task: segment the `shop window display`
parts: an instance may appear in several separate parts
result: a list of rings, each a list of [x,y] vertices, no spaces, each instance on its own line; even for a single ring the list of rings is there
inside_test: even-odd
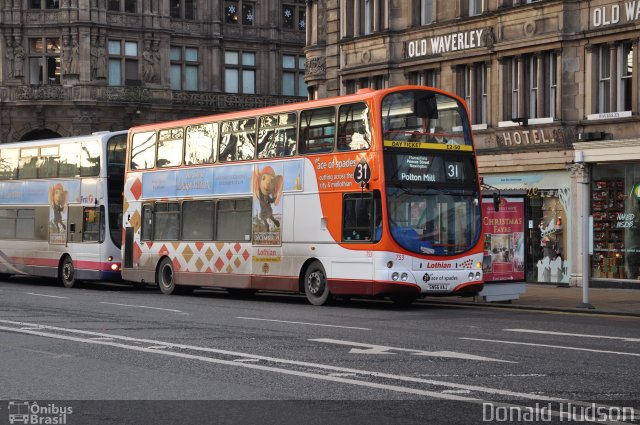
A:
[[[543,193],[541,209],[542,217],[537,226],[537,230],[539,233],[539,248],[537,251],[537,262],[535,263],[537,270],[537,282],[566,282],[568,278],[567,262],[565,258],[566,247],[564,227],[566,220],[565,212],[557,193],[554,191],[550,191]]]
[[[591,197],[591,212],[593,219],[593,243],[592,274],[593,278],[624,280],[631,279],[636,280],[640,279],[640,165],[603,165],[594,167]]]

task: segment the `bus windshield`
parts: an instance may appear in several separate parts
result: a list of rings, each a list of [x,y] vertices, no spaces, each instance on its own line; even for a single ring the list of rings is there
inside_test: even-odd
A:
[[[464,108],[455,99],[432,92],[413,90],[388,95],[382,102],[382,118],[385,142],[384,163],[390,232],[392,236],[400,246],[412,252],[429,255],[457,255],[472,249],[480,237],[480,197],[471,138]]]
[[[387,95],[384,99],[382,105],[382,119],[385,141],[404,141],[464,145],[471,146],[472,143],[465,109],[458,101],[451,97],[430,91],[408,90]]]

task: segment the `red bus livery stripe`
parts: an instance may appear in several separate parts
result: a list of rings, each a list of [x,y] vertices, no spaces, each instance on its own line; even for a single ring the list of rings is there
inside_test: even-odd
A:
[[[17,266],[33,266],[57,268],[61,262],[57,259],[40,258],[28,257],[11,257],[12,263]],[[103,262],[97,261],[73,260],[73,264],[74,268],[101,271],[113,271],[112,266],[114,264],[118,265],[118,270],[120,270],[121,262]]]

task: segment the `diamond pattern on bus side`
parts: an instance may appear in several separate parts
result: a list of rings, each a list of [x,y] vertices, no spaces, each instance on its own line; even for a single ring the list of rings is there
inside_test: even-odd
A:
[[[173,259],[174,270],[178,271],[199,273],[212,272],[239,273],[246,274],[250,273],[250,251],[241,245],[233,243],[209,245],[202,243],[158,243],[148,242],[140,245],[135,243],[134,250],[135,259],[145,258],[144,264],[140,264],[141,267],[152,266],[148,262],[161,256],[167,256]],[[218,251],[218,247],[223,248]],[[237,249],[238,253],[234,253]]]

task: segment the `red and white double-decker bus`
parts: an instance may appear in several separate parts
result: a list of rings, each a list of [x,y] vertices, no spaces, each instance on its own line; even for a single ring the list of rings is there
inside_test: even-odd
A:
[[[365,89],[353,95],[130,128],[124,196],[123,279],[157,284],[165,294],[188,291],[196,287],[221,287],[233,292],[278,291],[304,293],[312,304],[321,305],[334,296],[387,296],[397,303],[409,303],[423,295],[476,294],[483,286],[480,188],[468,113],[462,99],[434,88],[404,86],[376,91]]]

